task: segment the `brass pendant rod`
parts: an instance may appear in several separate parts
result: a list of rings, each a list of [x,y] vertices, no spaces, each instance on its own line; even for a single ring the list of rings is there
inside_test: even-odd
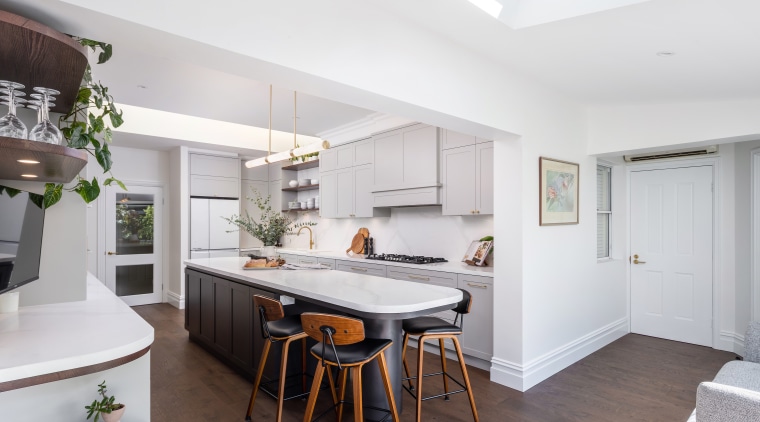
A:
[[[271,139],[272,123],[272,84],[270,84],[269,91],[269,118],[268,141],[268,152],[266,162],[269,163],[268,157],[271,155],[271,143],[272,137]]]
[[[297,148],[297,141],[296,136],[297,138],[297,132],[296,127],[297,129],[297,122],[296,124],[297,118],[297,93],[298,92],[294,91],[294,113],[293,117],[294,131],[294,144],[293,149]]]

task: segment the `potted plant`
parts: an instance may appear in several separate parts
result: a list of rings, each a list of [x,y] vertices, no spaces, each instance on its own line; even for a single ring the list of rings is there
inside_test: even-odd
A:
[[[119,422],[125,411],[125,405],[120,403],[115,403],[115,399],[114,396],[107,397],[107,388],[104,380],[99,386],[98,392],[102,398],[100,401],[94,400],[91,405],[85,407],[87,410],[87,419],[90,419],[94,414],[94,422],[98,422],[100,416],[104,422]]]
[[[264,199],[257,190],[252,189],[255,196],[254,198],[246,197],[247,200],[254,202],[262,214],[257,222],[246,210],[244,215],[234,215],[230,217],[223,217],[226,221],[251,235],[253,237],[261,241],[264,245],[264,249],[261,254],[267,257],[276,256],[275,247],[280,241],[280,238],[294,227],[299,227],[303,225],[317,225],[313,222],[306,222],[297,224],[293,226],[294,221],[291,220],[279,210],[273,210],[270,204],[271,196],[268,196]]]

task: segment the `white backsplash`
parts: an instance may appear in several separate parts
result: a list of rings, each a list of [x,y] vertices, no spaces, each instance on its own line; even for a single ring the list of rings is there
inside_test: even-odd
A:
[[[317,221],[317,225],[312,227],[314,233],[315,249],[334,251],[345,251],[350,245],[353,237],[362,226],[368,228],[374,240],[375,252],[442,257],[452,261],[460,261],[471,241],[493,234],[493,216],[442,216],[440,207],[425,207],[394,208],[388,218],[321,219],[314,213],[298,213],[298,221]],[[284,241],[284,248],[308,248],[308,233],[304,229],[300,236],[286,235]],[[291,218],[295,218],[295,213],[291,213]]]

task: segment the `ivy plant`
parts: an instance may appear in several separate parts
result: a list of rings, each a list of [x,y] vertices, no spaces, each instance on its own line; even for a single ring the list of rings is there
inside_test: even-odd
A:
[[[100,194],[101,186],[108,186],[115,183],[126,191],[126,186],[111,173],[112,161],[109,145],[112,141],[112,127],[117,128],[123,124],[123,112],[116,108],[107,87],[100,82],[93,81],[91,68],[88,63],[75,102],[71,110],[59,118],[59,126],[68,147],[85,150],[94,157],[107,177],[101,183],[96,175],[91,181],[77,175],[77,184],[70,188],[64,188],[63,184],[46,183],[43,197],[45,208],[50,207],[60,200],[63,190],[73,191],[79,194],[86,203],[94,201]],[[80,44],[91,49],[95,52],[99,51],[98,64],[106,63],[112,56],[112,45],[88,39],[74,37]]]
[[[90,180],[77,176],[76,185],[67,189],[63,184],[45,183],[44,195],[30,194],[33,202],[39,206],[50,207],[60,201],[64,190],[78,193],[87,204],[99,197],[101,186],[116,184],[126,191],[126,186],[111,173],[112,161],[109,145],[112,141],[112,127],[117,128],[123,124],[123,112],[115,107],[112,96],[108,92],[108,88],[101,83],[93,81],[91,68],[88,62],[74,105],[71,110],[59,118],[58,126],[61,131],[68,147],[85,150],[94,157],[107,177],[101,182],[96,175]],[[112,56],[112,45],[79,37],[73,37],[82,45],[95,51],[99,51],[98,64],[106,63]],[[7,193],[12,197],[20,191],[0,185],[0,194]]]

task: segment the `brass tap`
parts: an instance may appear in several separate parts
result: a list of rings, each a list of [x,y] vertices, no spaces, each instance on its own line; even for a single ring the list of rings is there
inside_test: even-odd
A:
[[[311,250],[315,244],[313,240],[313,233],[311,228],[307,226],[303,226],[301,227],[300,227],[297,233],[297,235],[300,235],[301,230],[306,229],[309,231],[309,249]]]

